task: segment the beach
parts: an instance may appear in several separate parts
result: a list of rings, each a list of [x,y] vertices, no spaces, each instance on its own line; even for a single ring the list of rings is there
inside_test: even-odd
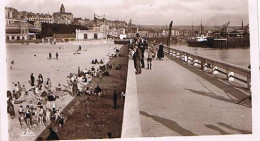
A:
[[[77,74],[79,66],[82,71],[85,69],[90,69],[93,65],[96,69],[102,64],[91,64],[92,59],[103,60],[104,64],[109,61],[109,55],[113,54],[116,48],[120,50],[121,45],[108,44],[100,45],[81,45],[81,51],[77,52],[79,45],[48,45],[42,44],[38,45],[34,44],[30,45],[17,45],[7,44],[6,48],[8,69],[7,74],[7,86],[10,91],[14,90],[14,83],[20,82],[21,85],[25,85],[27,90],[31,88],[29,81],[30,79],[30,75],[32,72],[37,80],[39,74],[42,74],[44,82],[45,82],[47,78],[50,78],[52,85],[52,90],[55,95],[55,88],[59,84],[67,85],[67,76],[71,73]],[[20,134],[27,128],[25,124],[21,129],[18,119],[18,115],[19,116],[17,112],[20,105],[26,106],[30,101],[35,99],[31,91],[26,99],[26,101],[20,104],[15,104],[16,117],[13,119],[9,116],[9,140],[30,140],[34,139],[45,129],[45,125],[41,125],[33,130],[36,136],[31,136],[21,137]],[[61,109],[61,111],[71,102],[73,98],[71,95],[62,93],[56,101],[56,107]],[[52,59],[48,59],[50,51],[52,54]],[[59,55],[58,59],[56,59],[55,54],[57,51]],[[14,60],[14,64],[9,63]],[[12,66],[12,69],[9,68]]]

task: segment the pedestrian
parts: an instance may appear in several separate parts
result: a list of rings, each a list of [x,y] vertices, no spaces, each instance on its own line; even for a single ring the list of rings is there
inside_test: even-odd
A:
[[[136,74],[141,74],[141,64],[140,63],[142,62],[140,62],[142,58],[142,56],[141,49],[137,47],[136,48],[136,55],[135,59],[136,67]]]
[[[51,90],[51,82],[50,78],[47,78],[46,85],[45,86],[47,90]]]
[[[90,98],[88,97],[85,103],[85,108],[87,115],[85,116],[90,117]]]
[[[24,110],[22,105],[21,104],[18,110],[18,112],[20,116],[24,114]]]
[[[56,54],[56,59],[58,60],[59,55],[57,51]]]
[[[164,47],[162,43],[162,41],[159,46],[158,52],[157,56],[158,55],[159,60],[163,60],[164,56],[164,50],[163,52]]]
[[[142,56],[140,60],[141,62],[141,68],[145,68],[144,59],[144,54],[145,50],[144,43],[142,41],[144,40],[140,40],[139,44],[138,45],[139,49],[140,47],[141,52],[141,56]]]
[[[78,78],[80,75],[80,71],[81,73],[80,68],[80,67],[78,67]]]
[[[31,86],[34,86],[35,78],[33,75],[33,74],[32,72],[30,78]]]
[[[72,83],[72,95],[75,96],[77,92],[78,87],[77,84],[77,83],[75,79]]]
[[[113,104],[114,109],[117,109],[117,97],[116,90],[114,90],[113,96],[113,100],[114,106]]]
[[[78,51],[81,51],[81,46],[79,45]]]
[[[62,113],[59,115],[59,125],[63,132],[64,122],[64,117]]]
[[[94,90],[94,94],[101,95],[102,90],[98,84]]]
[[[59,140],[59,138],[57,134],[52,128],[51,126],[49,129],[49,131],[50,133],[48,137],[47,136],[47,140]]]
[[[43,77],[40,73],[38,76],[38,77],[39,90],[41,90],[43,82]]]
[[[149,66],[146,68],[151,70],[152,64],[153,54],[151,50],[149,48],[148,50],[147,54],[148,52],[147,65]]]
[[[25,120],[25,121],[27,125],[27,127],[30,127],[31,123],[31,111],[29,107],[29,105],[26,106]]]
[[[49,54],[49,59],[52,59],[52,55],[50,51]]]

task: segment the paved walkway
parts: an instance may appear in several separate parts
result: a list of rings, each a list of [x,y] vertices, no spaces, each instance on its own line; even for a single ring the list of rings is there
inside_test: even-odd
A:
[[[210,135],[243,134],[247,134],[252,132],[252,111],[250,101],[246,100],[242,105],[234,104],[240,99],[245,97],[249,94],[236,87],[231,85],[225,81],[205,73],[179,61],[173,61],[165,57],[164,61],[155,60],[153,62],[152,70],[142,69],[142,74],[136,75],[137,85],[137,90],[141,120],[142,136],[147,137],[174,136]]]

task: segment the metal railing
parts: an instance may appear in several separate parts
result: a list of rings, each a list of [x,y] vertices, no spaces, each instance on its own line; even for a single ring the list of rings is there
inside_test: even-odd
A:
[[[226,75],[226,79],[231,81],[234,79],[238,80],[247,84],[247,87],[250,91],[251,83],[251,70],[247,68],[245,68],[228,63],[216,60],[215,60],[200,56],[190,53],[176,49],[168,47],[169,46],[164,46],[164,52],[170,55],[176,56],[176,57],[185,62],[193,64],[195,66],[199,66],[201,70],[204,70],[206,68],[211,68],[212,73],[215,74],[217,73],[215,72],[219,72],[225,75]],[[235,74],[238,74],[238,76],[233,75]],[[157,46],[159,44],[153,44]]]

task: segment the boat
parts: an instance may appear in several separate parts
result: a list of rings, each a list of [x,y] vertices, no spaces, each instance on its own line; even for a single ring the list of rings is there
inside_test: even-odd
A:
[[[202,35],[203,36],[195,37],[191,37],[187,39],[187,42],[188,46],[195,47],[207,47],[208,41],[206,36]]]

